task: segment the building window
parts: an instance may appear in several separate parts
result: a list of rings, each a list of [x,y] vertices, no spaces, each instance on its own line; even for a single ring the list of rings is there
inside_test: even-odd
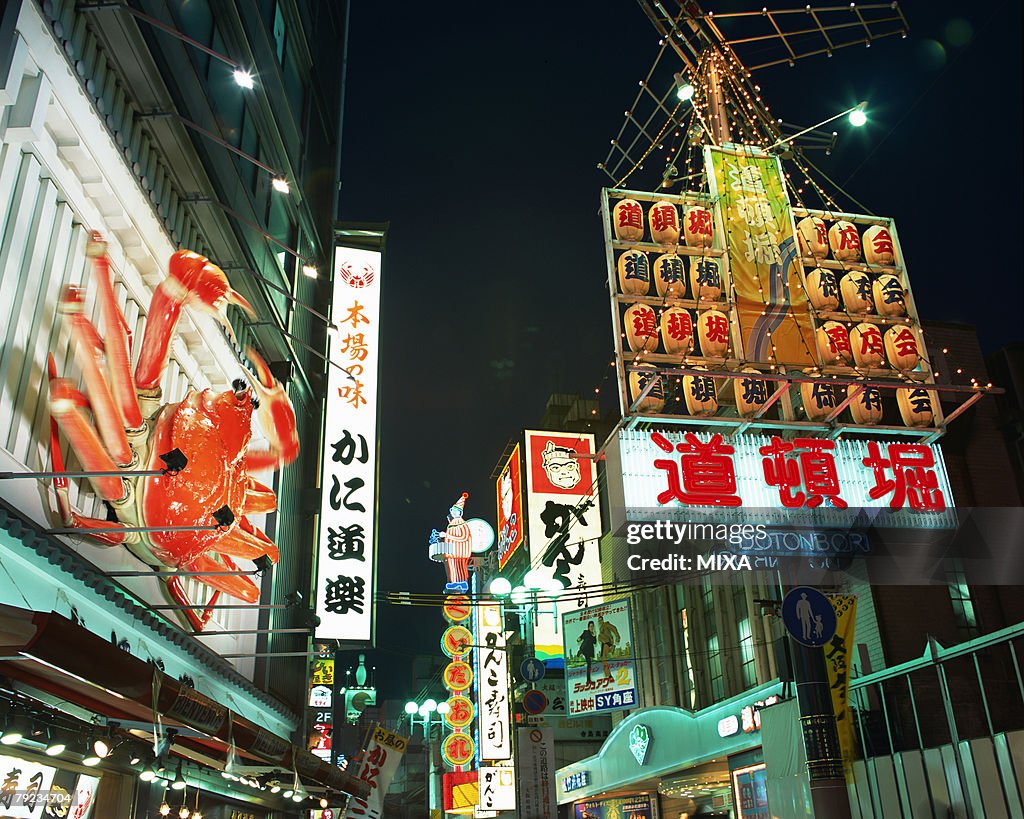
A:
[[[688,687],[684,697],[684,703],[688,703],[689,710],[696,710],[696,684],[693,660],[691,652],[687,611],[684,607],[680,612],[681,620],[681,636],[683,660],[685,665],[684,670]]]
[[[283,65],[285,57],[286,37],[286,28],[281,3],[275,3],[273,30],[273,35],[276,53],[279,63]]]
[[[707,641],[707,665],[710,683],[712,704],[725,698],[724,678],[719,647],[718,634],[709,637]]]
[[[754,652],[753,639],[745,586],[734,587],[733,599],[737,628],[737,634],[740,653],[740,679],[744,688],[749,688],[756,685],[757,679]]]
[[[955,620],[957,625],[961,641],[966,641],[978,636],[979,630],[975,613],[972,597],[962,562],[958,560],[952,560],[947,575],[949,592]]]

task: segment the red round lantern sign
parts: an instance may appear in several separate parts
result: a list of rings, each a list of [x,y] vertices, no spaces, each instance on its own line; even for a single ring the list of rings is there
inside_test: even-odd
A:
[[[443,740],[441,748],[442,756],[449,765],[455,767],[468,764],[475,757],[475,745],[472,738],[468,734],[458,733],[452,733]]]
[[[443,615],[450,623],[460,623],[468,619],[472,612],[472,607],[469,598],[463,595],[455,595],[447,598],[443,607]]]
[[[443,683],[448,690],[454,692],[463,692],[471,686],[473,679],[473,672],[469,664],[460,660],[455,660],[446,666],[443,673]]]
[[[449,710],[444,716],[445,722],[451,727],[456,729],[463,728],[470,724],[474,718],[475,712],[474,706],[471,700],[464,696],[453,696],[447,700]]]
[[[460,625],[452,625],[442,633],[441,644],[442,651],[450,658],[460,658],[469,653],[471,645],[473,641],[473,635],[468,629]]]

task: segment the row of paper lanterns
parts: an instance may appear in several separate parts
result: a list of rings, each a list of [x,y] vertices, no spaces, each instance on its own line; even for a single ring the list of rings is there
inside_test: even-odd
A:
[[[662,342],[666,354],[683,356],[691,354],[694,348],[695,334],[702,356],[713,358],[725,358],[729,352],[730,342],[730,321],[726,313],[713,309],[701,310],[695,323],[690,311],[679,307],[669,307],[660,310],[660,318],[654,308],[646,304],[638,303],[630,306],[624,312],[623,323],[626,340],[632,352],[655,352]]]
[[[871,225],[861,234],[853,223],[843,220],[837,221],[829,227],[819,216],[807,216],[796,223],[797,234],[801,255],[821,259],[828,258],[829,254],[838,262],[855,263],[863,260],[872,265],[892,266],[896,260],[895,243],[890,230],[882,225]]]
[[[846,326],[836,321],[826,321],[816,329],[816,342],[821,361],[827,365],[854,367],[858,369],[878,369],[888,366],[900,372],[908,372],[916,369],[923,359],[921,345],[918,335],[911,326],[904,324],[893,325],[884,331],[876,324],[861,322],[848,331]]]
[[[619,289],[622,294],[633,296],[649,296],[652,279],[658,297],[679,299],[686,298],[688,281],[691,298],[709,301],[717,301],[721,299],[723,291],[722,265],[719,259],[711,256],[687,257],[670,252],[656,257],[652,266],[646,253],[636,248],[622,252],[617,261],[617,268]]]
[[[811,421],[824,421],[844,399],[861,389],[848,405],[848,410],[855,424],[876,425],[883,421],[882,391],[878,388],[852,384],[847,387],[844,397],[842,387],[821,379],[800,384],[800,393],[806,418]],[[713,417],[719,412],[716,378],[710,375],[687,375],[682,377],[682,393],[687,415]],[[911,427],[931,427],[936,422],[932,392],[922,387],[902,387],[896,389],[897,403],[904,425]],[[763,408],[780,383],[757,378],[758,370],[743,370],[752,376],[746,379],[734,379],[735,404],[740,417],[751,418]],[[662,413],[666,405],[665,381],[663,377],[648,391],[636,409],[641,413]],[[639,364],[646,372],[630,372],[629,377],[630,399],[635,403],[657,370],[653,365]]]
[[[887,317],[900,317],[907,315],[906,292],[899,278],[891,274],[883,274],[874,279],[866,273],[859,271],[847,271],[838,282],[836,272],[823,268],[816,268],[806,273],[805,280],[808,299],[814,309],[826,311],[841,311],[853,314],[876,314]]]
[[[627,198],[619,201],[614,207],[612,213],[613,232],[617,240],[627,242],[638,242],[644,239],[646,223],[652,243],[664,245],[679,245],[681,237],[687,246],[697,248],[707,248],[713,245],[713,214],[709,209],[698,205],[684,206],[681,220],[679,209],[671,201],[661,200],[651,205],[645,217],[643,207],[639,201]]]

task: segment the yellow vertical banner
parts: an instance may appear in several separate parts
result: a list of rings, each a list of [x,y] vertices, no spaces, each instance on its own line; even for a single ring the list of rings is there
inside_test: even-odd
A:
[[[855,739],[854,734],[853,715],[849,708],[848,686],[849,682],[850,652],[853,650],[857,603],[856,595],[835,594],[828,596],[835,611],[837,624],[835,637],[823,647],[836,722],[839,741],[845,770],[849,779],[854,757]]]
[[[793,219],[779,158],[754,147],[741,146],[705,146],[705,161],[712,202],[725,235],[735,306],[734,320],[738,320],[745,361],[806,367],[816,365],[814,339],[803,282]]]

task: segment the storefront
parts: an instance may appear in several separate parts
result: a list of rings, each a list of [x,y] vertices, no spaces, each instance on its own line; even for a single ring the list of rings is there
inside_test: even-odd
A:
[[[615,727],[596,755],[557,770],[558,804],[567,806],[570,819],[598,819],[606,815],[635,815],[652,819],[682,815],[742,819],[761,819],[768,816],[765,769],[761,747],[760,709],[778,700],[782,686],[776,681],[698,712],[663,706],[643,709],[633,712]]]

